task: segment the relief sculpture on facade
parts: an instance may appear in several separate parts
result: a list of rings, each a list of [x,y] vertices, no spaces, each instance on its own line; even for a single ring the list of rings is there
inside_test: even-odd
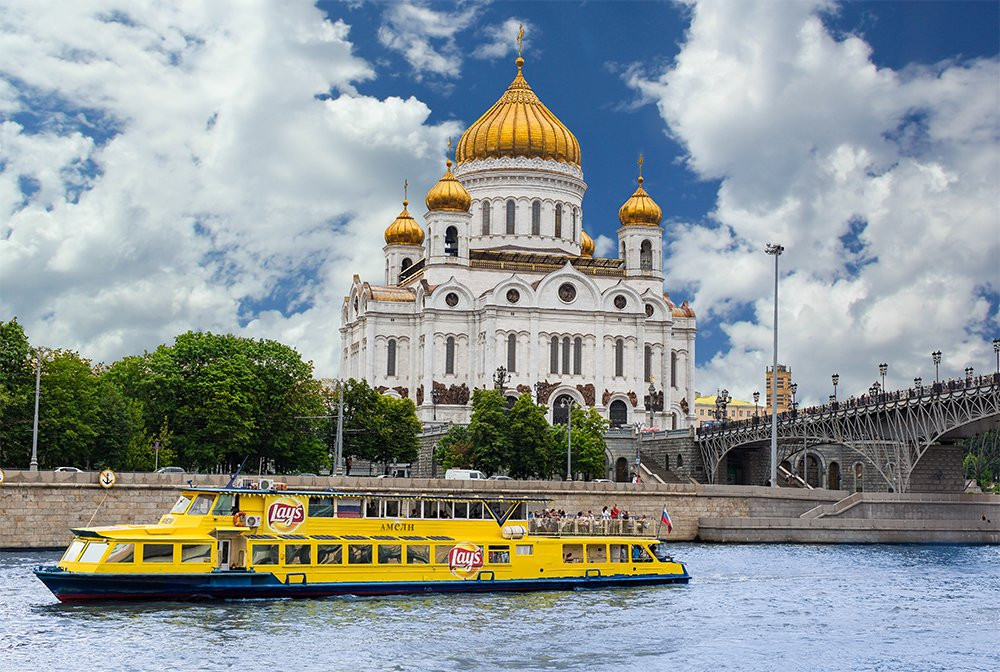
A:
[[[536,403],[541,404],[547,404],[552,393],[558,386],[558,383],[549,383],[547,379],[544,381],[540,381],[535,384],[536,396]]]
[[[531,390],[529,386],[525,384],[520,384],[515,388],[519,394],[530,394]]]
[[[585,406],[593,406],[595,401],[596,392],[593,384],[579,385],[579,383],[576,387],[583,397]]]
[[[644,396],[644,404],[646,409],[658,412],[663,410],[664,398],[663,391],[658,391],[653,393],[652,400],[648,394]]]
[[[607,407],[612,396],[612,392],[605,388],[602,398],[602,405]]]
[[[437,381],[433,381],[432,400],[434,404],[453,405],[465,405],[469,402],[470,394],[470,390],[466,384],[447,386]]]
[[[635,392],[634,391],[630,391],[627,396],[633,407],[634,408],[638,407],[637,406],[637,396]]]
[[[424,402],[424,390],[423,385],[417,386],[416,395],[416,402],[418,406],[422,405]]]
[[[408,388],[401,386],[397,386],[392,389],[399,394],[401,398],[408,398]]]

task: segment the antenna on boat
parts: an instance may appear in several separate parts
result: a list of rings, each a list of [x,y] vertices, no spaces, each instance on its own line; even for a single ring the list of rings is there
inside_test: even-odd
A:
[[[235,482],[239,475],[249,456],[249,453],[240,464],[235,472],[231,476],[230,480],[226,487],[228,489],[233,487]]]

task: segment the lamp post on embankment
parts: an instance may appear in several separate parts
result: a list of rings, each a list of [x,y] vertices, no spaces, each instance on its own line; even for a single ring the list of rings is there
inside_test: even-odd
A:
[[[774,256],[775,262],[774,291],[773,357],[772,380],[771,415],[770,471],[770,484],[772,488],[777,488],[777,399],[778,377],[777,373],[778,347],[778,260],[785,248],[779,244],[768,243],[765,248],[766,253]]]
[[[32,445],[32,451],[29,466],[29,471],[38,471],[37,447],[38,435],[39,411],[40,381],[40,375],[42,363],[42,359],[45,353],[45,349],[40,347],[35,350],[36,377],[33,424]]]

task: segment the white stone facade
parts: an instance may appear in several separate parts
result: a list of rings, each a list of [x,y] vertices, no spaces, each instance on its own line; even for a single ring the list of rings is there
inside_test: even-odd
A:
[[[582,201],[586,186],[579,167],[552,160],[518,157],[467,161],[453,171],[473,199],[470,212],[434,211],[424,214],[424,245],[386,245],[386,282],[377,286],[356,277],[342,308],[342,376],[362,378],[386,393],[414,398],[422,421],[468,422],[472,408],[463,401],[474,387],[492,387],[498,367],[506,367],[510,377],[503,389],[510,397],[527,390],[551,407],[566,396],[581,405],[594,406],[617,424],[641,423],[662,428],[683,428],[694,424],[694,375],[695,315],[686,303],[676,307],[663,292],[661,226],[623,226],[618,229],[619,259],[580,257],[584,222]],[[652,414],[646,403],[651,376],[656,392]],[[404,258],[414,265],[403,271]]]

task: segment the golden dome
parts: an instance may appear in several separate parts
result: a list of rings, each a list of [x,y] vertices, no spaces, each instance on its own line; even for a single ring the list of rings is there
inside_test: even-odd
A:
[[[404,208],[394,221],[389,226],[385,231],[385,240],[387,244],[414,245],[422,245],[424,240],[424,233],[422,229],[407,211],[408,201],[404,199],[403,204]]]
[[[450,169],[452,162],[448,159],[446,172],[434,186],[427,193],[424,201],[429,211],[440,210],[463,212],[469,212],[471,205],[471,197],[465,188],[453,175]]]
[[[539,99],[524,78],[522,73],[523,59],[519,56],[516,62],[518,69],[517,75],[497,102],[464,132],[458,143],[456,153],[456,163],[496,157],[529,157],[555,160],[579,166],[581,158],[580,146],[576,138]]]
[[[642,186],[643,180],[641,174],[638,178],[639,186],[629,199],[621,207],[618,214],[619,220],[622,226],[636,225],[659,226],[662,219],[662,210],[645,191]]]
[[[588,257],[592,257],[594,252],[595,246],[593,239],[584,231],[581,228],[581,256]]]

